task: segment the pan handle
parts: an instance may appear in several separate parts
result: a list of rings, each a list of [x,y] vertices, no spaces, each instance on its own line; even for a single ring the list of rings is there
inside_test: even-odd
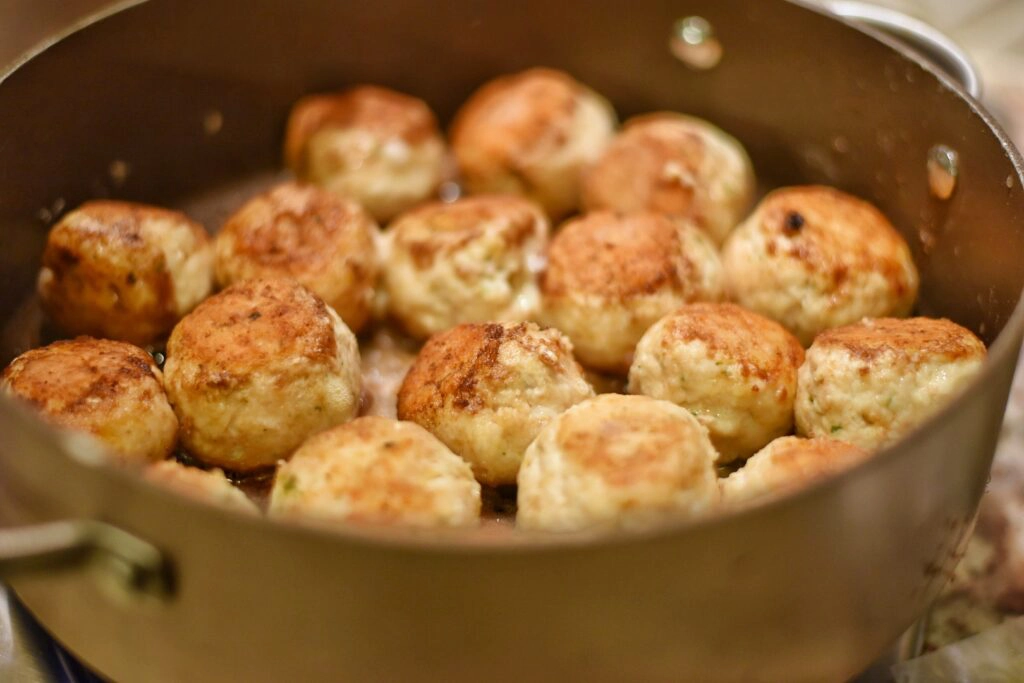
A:
[[[93,520],[64,520],[23,527],[0,529],[0,577],[5,580],[20,575],[60,569],[71,569],[89,565],[97,568],[105,586],[132,600],[164,600],[172,594],[172,576],[169,564],[160,550],[151,544],[116,527]]]
[[[930,62],[959,83],[973,98],[978,99],[981,94],[981,82],[975,67],[964,51],[946,35],[929,24],[895,10],[863,2],[848,0],[820,0],[828,11],[844,20],[865,25],[883,32],[899,41]]]

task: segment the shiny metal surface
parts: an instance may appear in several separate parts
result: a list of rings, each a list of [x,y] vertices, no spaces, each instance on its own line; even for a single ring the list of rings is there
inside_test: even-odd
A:
[[[714,28],[707,20],[699,16],[689,16],[677,20],[672,28],[672,35],[670,41],[670,49],[675,57],[688,66],[695,69],[706,70],[714,68],[721,60],[723,52],[722,47],[715,35]]]
[[[176,593],[165,605],[118,605],[81,572],[21,578],[14,585],[32,611],[77,654],[117,680],[177,681],[384,680],[799,681],[842,680],[862,669],[918,617],[945,579],[984,487],[1024,323],[1018,303],[1024,280],[1024,196],[1018,156],[950,78],[879,40],[797,4],[764,0],[642,1],[625,14],[616,2],[424,3],[396,0],[373,3],[153,0],[73,35],[7,78],[0,88],[0,270],[2,274],[0,362],[20,351],[18,334],[47,226],[39,213],[103,195],[174,205],[199,192],[279,165],[279,142],[288,105],[306,91],[374,81],[424,96],[445,119],[476,85],[497,73],[540,64],[565,68],[611,98],[623,116],[659,108],[684,110],[714,120],[746,143],[760,175],[770,184],[814,181],[832,184],[875,201],[911,241],[923,278],[922,313],[952,317],[991,342],[989,364],[967,392],[906,441],[846,475],[787,499],[734,515],[611,538],[516,539],[503,543],[476,538],[293,528],[206,508],[85,460],[66,457],[52,431],[6,401],[0,401],[0,519],[10,525],[78,517],[109,522],[159,546],[177,567]],[[674,21],[687,14],[707,18],[723,48],[722,61],[711,71],[690,70],[665,45]],[[957,191],[945,202],[931,197],[924,160],[934,144],[954,146],[960,157]],[[119,184],[109,171],[117,160],[132,168]]]
[[[887,33],[934,63],[947,74],[958,81],[971,96],[978,100],[982,91],[981,81],[974,65],[963,49],[942,33],[927,23],[898,11],[869,3],[849,0],[823,0],[822,4],[831,12],[846,20],[860,23]]]
[[[5,586],[0,586],[0,680],[18,683],[101,683],[101,679],[68,654],[38,623],[18,601],[11,591]],[[862,683],[882,683],[875,681],[865,681]]]
[[[160,551],[150,543],[141,540],[116,527],[89,519],[58,521],[0,530],[0,578],[10,580],[20,575],[71,569],[81,570],[91,566],[102,582],[122,600],[166,600],[172,593],[171,569]]]

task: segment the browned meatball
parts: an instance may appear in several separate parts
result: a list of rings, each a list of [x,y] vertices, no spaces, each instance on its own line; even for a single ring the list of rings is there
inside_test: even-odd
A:
[[[183,495],[203,502],[223,507],[247,514],[259,514],[259,509],[239,488],[235,487],[219,469],[204,470],[187,466],[172,460],[165,460],[145,468],[144,476],[147,480]]]
[[[697,303],[684,306],[666,316],[650,328],[638,344],[630,374],[630,391],[673,402],[691,411],[708,430],[722,462],[748,457],[773,439],[789,433],[793,425],[793,406],[797,385],[797,372],[804,359],[804,351],[798,340],[779,324],[731,303]]]
[[[571,339],[577,356],[584,365],[602,371],[625,374],[631,364],[635,346],[647,329],[665,315],[687,302],[721,299],[723,289],[721,267],[716,249],[705,234],[687,222],[655,213],[624,215],[599,211],[566,223],[550,243],[548,267],[541,280],[542,306],[541,320],[562,331]]]
[[[767,496],[787,493],[844,470],[867,458],[868,452],[855,445],[827,438],[806,439],[791,436],[776,439],[752,456],[740,469],[721,481],[723,502],[730,505],[740,504]]]
[[[181,423],[181,439],[189,451],[204,463],[237,471],[248,471],[273,465],[290,454],[308,435],[354,418],[360,397],[359,355],[355,337],[338,315],[317,296],[293,280],[247,280],[228,288],[204,302],[176,326],[168,342],[165,375],[168,394]]]
[[[948,320],[912,318],[908,319],[870,319],[824,332],[815,339],[799,372],[795,415],[798,433],[804,436],[837,438],[870,450],[891,443],[916,427],[966,385],[981,368],[986,356],[986,347],[972,332]]]
[[[162,374],[148,353],[127,343],[82,337],[69,341],[61,341],[29,351],[15,359],[4,372],[2,385],[5,392],[29,403],[47,420],[62,427],[87,433],[98,439],[120,460],[138,462],[159,460],[170,455],[176,445],[178,422],[165,394]]]
[[[754,196],[755,180],[750,160],[739,142],[708,122],[679,114],[664,112],[637,117],[628,121],[597,162],[584,176],[583,203],[587,210],[611,210],[623,212],[654,211],[688,218],[707,233],[717,244],[721,244],[744,216]]]
[[[461,325],[431,338],[421,351],[400,389],[398,399],[398,417],[422,425],[470,463],[478,480],[493,485],[514,483],[523,452],[544,424],[570,406],[594,394],[573,357],[571,345],[566,337],[555,329],[542,329],[531,323],[489,323]]]
[[[423,338],[461,323],[496,321],[518,321],[534,317],[539,307],[538,273],[543,267],[549,222],[539,206],[523,198],[507,195],[486,195],[466,198],[449,204],[439,202],[427,204],[403,215],[393,222],[389,231],[390,251],[384,270],[390,314],[411,334]]]
[[[536,68],[492,80],[476,91],[458,112],[451,129],[452,148],[458,162],[464,184],[471,193],[510,193],[521,194],[539,203],[552,218],[559,218],[578,208],[581,172],[598,157],[610,139],[615,125],[615,113],[604,99],[563,72],[550,69]]]
[[[50,231],[43,257],[43,266],[37,281],[41,302],[48,315],[67,333],[105,337],[145,345],[165,335],[179,319],[210,293],[213,276],[213,250],[204,228],[180,213],[152,206],[115,201],[91,201],[68,214]]]
[[[425,429],[415,424],[378,417],[361,417],[351,422],[320,433],[307,440],[287,463],[282,464],[275,479],[268,512],[272,516],[335,523],[364,523],[427,527],[462,527],[478,525],[481,505],[480,486],[474,479],[470,466]]]
[[[822,330],[856,322],[865,317],[902,317],[910,313],[917,294],[919,279],[908,244],[882,213],[871,204],[829,187],[814,186],[783,188],[770,193],[726,242],[722,255],[728,287],[733,298],[743,306],[782,323],[807,347]]]
[[[299,179],[314,183],[340,196],[356,200],[379,221],[385,221],[431,196],[442,181],[445,149],[434,115],[422,100],[377,86],[357,86],[342,92],[307,96],[294,105],[287,127],[285,146],[285,161]]]
[[[285,277],[294,278],[319,296],[338,313],[351,330],[358,332],[369,319],[378,269],[375,241],[378,229],[372,218],[357,204],[310,185],[284,183],[251,199],[227,220],[216,239],[216,277],[221,288],[246,279]]]
[[[718,504],[720,495],[714,467],[715,451],[704,429],[689,412],[671,403],[640,396],[605,394],[575,405],[548,423],[526,450],[519,476],[517,527],[543,531],[572,531],[587,528],[632,528],[646,526],[668,518],[704,515]]]

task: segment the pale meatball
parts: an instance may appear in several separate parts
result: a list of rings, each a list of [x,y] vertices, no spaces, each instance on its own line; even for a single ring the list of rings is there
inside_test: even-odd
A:
[[[535,316],[539,307],[538,273],[544,268],[549,223],[543,212],[533,203],[515,196],[494,195],[467,198],[448,204],[438,202],[423,206],[398,218],[388,231],[389,252],[385,268],[385,278],[390,314],[412,335],[424,338],[462,323],[494,321],[521,321]]]
[[[908,245],[883,214],[869,203],[828,187],[812,186],[780,189],[769,194],[725,244],[722,256],[729,290],[739,304],[784,324],[806,346],[823,330],[855,322],[865,317],[903,317],[910,313],[918,291],[919,278]]]
[[[259,514],[259,509],[244,493],[230,482],[220,469],[205,470],[187,466],[172,460],[166,460],[147,467],[143,474],[147,480],[174,491],[179,494],[204,502],[249,514]]]
[[[638,345],[629,376],[629,391],[670,401],[690,411],[708,430],[722,463],[746,458],[774,439],[791,432],[798,370],[804,360],[804,351],[798,340],[777,323],[730,303],[698,303],[684,306],[663,318],[648,330]]]
[[[311,95],[303,98],[294,105],[287,126],[285,145],[285,162],[300,180],[315,183],[340,196],[356,200],[377,220],[383,222],[433,195],[443,179],[446,150],[435,117],[426,103],[419,99],[377,86],[358,86],[339,93]]]
[[[743,467],[720,482],[724,503],[731,505],[743,503],[768,496],[788,493],[849,468],[868,457],[868,452],[855,445],[840,441],[822,438],[808,439],[789,436],[776,439],[752,456]]]
[[[605,394],[571,408],[546,426],[526,451],[519,475],[517,527],[530,530],[569,531],[591,528],[637,528],[665,519],[699,516],[716,507],[720,496],[714,464],[716,454],[704,427],[687,411],[671,403],[646,397]]]
[[[249,471],[273,465],[287,456],[311,434],[352,419],[358,410],[360,394],[359,354],[355,337],[338,315],[318,297],[293,280],[249,280],[232,286],[204,302],[176,326],[168,342],[165,377],[168,394],[181,424],[181,440],[190,453],[205,464],[235,471]]]
[[[43,308],[52,320],[66,333],[98,336],[144,345],[166,335],[178,320],[209,294],[213,285],[213,248],[204,228],[181,213],[145,205],[116,201],[89,201],[62,218],[49,233],[38,280],[38,290]]]
[[[432,337],[422,349],[400,388],[397,408],[398,418],[419,423],[471,464],[477,480],[488,485],[514,484],[524,451],[545,424],[572,405],[594,395],[573,357],[571,342],[557,330],[540,328],[532,323],[465,324]]]
[[[274,481],[268,514],[277,517],[344,523],[384,524],[417,527],[473,527],[479,523],[481,503],[480,485],[475,480],[470,466],[425,429],[415,424],[375,416],[362,418],[311,437],[295,453],[290,461],[281,465]]]
[[[46,420],[61,427],[89,434],[99,440],[119,460],[127,462],[146,462],[160,460],[171,454],[176,444],[178,422],[165,394],[162,374],[149,354],[137,347],[121,342],[81,337],[70,341],[59,341],[44,347],[28,351],[17,358],[4,370],[2,385],[4,392],[29,403]]]
[[[811,437],[830,437],[853,443],[867,449],[874,449],[896,441],[922,422],[969,382],[981,367],[986,356],[985,345],[969,330],[945,319],[912,318],[868,320],[822,333],[807,351],[805,361],[799,372],[795,414],[798,434]]]
[[[710,123],[693,117],[664,112],[637,117],[628,121],[597,162],[584,176],[582,202],[586,210],[612,210],[622,212],[654,211],[689,218],[719,245],[744,217],[753,200],[755,189],[754,171],[747,153],[738,141]]]
[[[706,235],[687,222],[656,214],[638,214],[623,216],[608,212],[598,212],[568,222],[554,237],[548,251],[548,267],[541,280],[543,322],[564,332],[571,339],[579,361],[590,368],[610,373],[625,374],[631,365],[636,344],[651,325],[683,304],[698,301],[714,301],[722,298],[723,288],[722,268],[714,245]]]
[[[370,316],[378,270],[375,242],[378,232],[377,224],[357,203],[337,197],[314,186],[285,183],[251,199],[226,221],[215,241],[216,253],[215,271],[218,284],[222,287],[247,279],[284,277],[294,278],[320,297],[340,315],[350,329],[357,332],[364,327]]]
[[[457,113],[451,129],[451,142],[465,186],[471,193],[507,192],[523,195],[539,203],[552,218],[559,218],[576,210],[579,205],[581,171],[596,160],[612,137],[616,122],[614,110],[606,100],[565,73],[549,69],[535,68],[523,72],[498,78],[486,84],[476,91]]]

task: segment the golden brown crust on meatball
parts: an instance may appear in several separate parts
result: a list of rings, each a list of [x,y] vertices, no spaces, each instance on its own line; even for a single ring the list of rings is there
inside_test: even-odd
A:
[[[788,239],[769,241],[766,251],[773,256],[777,250],[800,262],[807,269],[814,272],[827,272],[836,284],[842,283],[851,268],[882,273],[899,298],[911,287],[902,264],[893,260],[890,254],[905,248],[905,242],[886,217],[874,205],[830,187],[811,186],[778,189],[766,198],[761,208],[761,226],[771,235]],[[829,223],[858,226],[857,230],[828,229]],[[842,254],[852,257],[851,261],[837,262],[836,256]],[[866,250],[858,248],[863,243],[878,245],[876,249]],[[796,236],[814,237],[800,241]]]
[[[417,144],[437,134],[438,126],[435,116],[423,100],[385,88],[369,85],[360,85],[336,94],[316,94],[301,98],[293,107],[286,131],[285,152],[286,164],[301,177],[305,161],[305,146],[311,135],[325,128],[357,128],[366,130],[383,138],[398,138],[410,144]]]
[[[542,426],[550,419],[572,405],[594,394],[573,357],[571,344],[558,330],[538,328],[534,323],[463,324],[431,338],[421,351],[402,384],[398,396],[398,418],[418,423],[430,431],[471,464],[478,479],[487,484],[513,484],[523,451]]]
[[[539,305],[537,273],[543,265],[548,229],[547,219],[539,207],[524,198],[507,195],[484,195],[462,199],[450,204],[435,202],[413,210],[396,219],[389,230],[390,252],[385,268],[385,282],[388,290],[390,314],[411,334],[423,338],[461,323],[503,320],[518,321],[534,316]]]
[[[670,515],[695,515],[714,507],[720,497],[714,468],[715,452],[704,429],[688,412],[671,403],[640,396],[604,394],[568,409],[544,428],[526,452],[520,473],[517,526],[528,529],[566,531],[595,526],[624,527],[645,525]]]
[[[148,353],[127,343],[82,337],[73,340],[56,342],[47,346],[29,351],[15,359],[3,373],[3,387],[6,392],[27,402],[39,411],[45,419],[62,427],[90,433],[110,448],[120,459],[134,461],[154,461],[168,456],[174,449],[178,424],[164,392],[162,374]]]
[[[223,287],[242,280],[260,278],[291,277],[306,286],[332,306],[353,331],[359,331],[369,318],[378,268],[374,239],[378,229],[372,218],[357,204],[310,185],[290,183],[280,185],[251,199],[226,221],[216,239],[216,272],[218,284]]]
[[[697,303],[684,306],[666,316],[651,327],[639,342],[630,372],[630,391],[670,401],[691,411],[708,430],[723,462],[747,457],[775,438],[790,432],[793,424],[793,406],[797,385],[797,372],[804,359],[804,351],[798,340],[777,323],[730,303]]]
[[[250,280],[235,284],[204,302],[176,326],[168,342],[165,372],[168,392],[180,421],[182,441],[192,454],[205,463],[241,472],[268,466],[287,456],[307,435],[353,418],[359,406],[359,357],[354,335],[328,305],[293,279],[270,280]]]
[[[473,479],[471,468],[426,430],[416,424],[377,417],[363,417],[313,436],[300,447],[290,461],[282,465],[275,480],[269,511],[272,516],[315,519],[331,522],[398,524],[417,527],[472,526],[478,524],[481,504],[479,484]]]
[[[985,358],[986,348],[983,342],[969,330],[947,319],[917,317],[906,319],[877,318],[823,332],[815,338],[814,346],[820,349],[841,348],[851,356],[866,363],[871,363],[882,355],[921,356],[952,361],[968,358]]]
[[[555,368],[565,351],[555,339],[528,334],[537,327],[525,323],[509,326],[493,323],[460,325],[446,333],[435,335],[424,346],[400,388],[398,408],[400,419],[409,419],[425,426],[433,426],[436,411],[446,403],[469,412],[478,412],[486,402],[485,394],[508,379],[510,372],[499,360],[499,352],[503,344],[512,343],[522,346],[543,362]]]
[[[982,366],[987,353],[983,343],[970,331],[948,320],[913,319],[870,319],[822,333],[807,351],[805,361],[800,370],[795,412],[798,433],[804,436],[837,438],[873,450],[897,440],[925,420],[967,384]]]
[[[868,457],[868,452],[853,444],[826,438],[805,439],[798,437],[788,436],[776,439],[750,458],[742,468],[721,481],[723,502],[731,505],[741,503],[768,495],[776,495],[792,491],[849,468]]]
[[[688,223],[659,214],[648,213],[620,215],[609,212],[596,212],[567,222],[552,240],[548,252],[548,267],[541,279],[543,322],[564,331],[572,340],[578,356],[586,366],[606,371],[624,373],[631,362],[634,347],[648,327],[669,312],[687,302],[720,299],[722,292],[722,275],[717,253],[708,237]]]
[[[709,122],[667,111],[631,118],[594,165],[583,176],[583,205],[588,210],[613,210],[623,212],[651,211],[690,218],[720,244],[742,217],[752,201],[755,183],[751,165],[742,145]]]
[[[173,357],[177,363],[195,363],[205,384],[225,388],[237,383],[244,383],[252,372],[263,368],[269,360],[284,356],[302,358],[316,361],[331,358],[337,353],[337,342],[330,325],[326,324],[328,307],[322,299],[313,295],[298,283],[283,279],[247,281],[234,285],[202,303],[188,316],[186,324],[176,327],[168,343],[168,357]],[[216,365],[207,365],[209,359],[216,359]]]
[[[374,86],[360,86],[339,93],[310,96],[299,101],[293,108],[287,128],[285,146],[286,163],[300,180],[311,182],[339,196],[357,200],[377,221],[386,221],[433,195],[445,176],[445,143],[439,132],[434,115],[422,100]]]
[[[472,192],[517,192],[538,201],[553,218],[565,215],[578,205],[580,170],[595,159],[610,138],[614,124],[614,114],[607,102],[564,72],[543,68],[536,68],[492,80],[476,91],[457,113],[451,128],[451,142],[466,186]]]
[[[682,249],[678,225],[662,215],[651,213],[624,216],[610,212],[597,212],[567,222],[553,239],[549,253],[549,266],[542,279],[543,292],[550,296],[561,296],[577,292],[585,292],[618,299],[650,293],[666,287],[681,291],[695,267],[690,258]]]
[[[391,226],[395,244],[408,250],[417,264],[424,267],[430,265],[439,254],[449,253],[482,234],[482,224],[497,218],[504,219],[504,229],[500,235],[507,246],[518,246],[538,232],[538,223],[547,224],[533,203],[513,195],[481,195],[447,203],[438,201],[423,205],[405,214]],[[400,230],[404,221],[414,221],[429,226],[429,231],[416,231],[410,234]]]
[[[167,333],[177,320],[208,294],[212,284],[212,254],[208,236],[202,226],[178,212],[146,205],[117,201],[89,201],[65,216],[50,232],[44,252],[39,284],[41,302],[48,315],[66,332],[114,338],[138,344],[146,344]]]
[[[741,305],[781,322],[807,346],[821,330],[854,322],[864,317],[899,316],[909,314],[917,294],[918,276],[908,245],[884,215],[871,204],[828,186],[787,187],[770,193],[731,237],[723,249],[723,261],[731,293]]]
[[[664,330],[659,343],[665,348],[691,341],[701,341],[711,354],[728,357],[736,362],[743,377],[752,377],[770,382],[783,378],[802,364],[805,350],[794,337],[780,325],[769,319],[729,302],[705,303],[687,304],[676,313],[666,317]],[[762,345],[755,343],[766,338],[778,344]]]
[[[497,78],[480,87],[461,108],[451,126],[451,134],[456,150],[463,145],[486,148],[498,159],[514,167],[526,163],[532,145],[553,145],[564,144],[580,87],[572,77],[558,70],[543,68],[534,68],[522,72]],[[501,127],[492,129],[483,127],[493,117],[501,117]],[[515,107],[514,111],[509,113],[502,112],[502,107]],[[471,172],[481,170],[471,164],[467,169]]]
[[[581,424],[569,416],[559,421],[557,438],[567,465],[595,474],[609,487],[624,488],[641,484],[651,485],[663,482],[665,477],[686,474],[675,470],[665,453],[681,447],[700,433],[678,415],[654,410],[640,414],[626,409],[628,397],[613,395],[602,395],[613,398],[623,406],[616,411],[606,411],[601,420],[586,420]],[[638,439],[635,447],[624,453],[619,446],[618,439],[642,432],[644,439]]]

